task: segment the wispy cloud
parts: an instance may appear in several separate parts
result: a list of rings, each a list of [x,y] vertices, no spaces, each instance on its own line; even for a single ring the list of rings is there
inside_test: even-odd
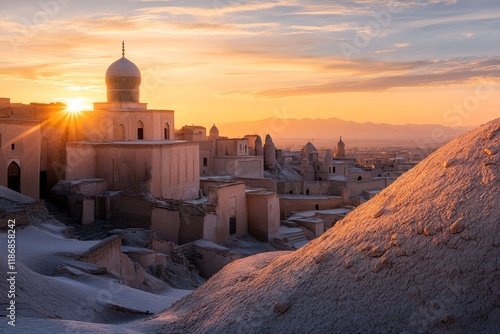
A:
[[[336,81],[319,84],[262,90],[256,91],[233,91],[226,94],[234,94],[249,95],[261,98],[279,98],[323,94],[354,92],[379,92],[394,88],[437,86],[447,86],[467,83],[476,79],[486,78],[500,80],[500,58],[491,59],[472,61],[475,65],[470,67],[470,63],[465,63],[460,59],[442,62],[435,61],[435,66],[428,67],[427,73],[420,74],[410,73],[398,75],[385,76],[381,76],[374,78],[343,81]],[[415,64],[401,64],[401,68],[415,68]]]
[[[240,13],[263,11],[285,6],[289,7],[291,2],[281,1],[272,2],[246,3],[218,1],[213,1],[211,6],[206,7],[192,6],[162,6],[143,8],[138,10],[138,13],[147,14],[165,14],[181,16],[187,16],[201,18],[212,18],[224,15]]]

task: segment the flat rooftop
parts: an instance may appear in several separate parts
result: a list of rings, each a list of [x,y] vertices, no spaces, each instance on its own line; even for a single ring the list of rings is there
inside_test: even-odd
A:
[[[308,199],[312,200],[316,200],[335,199],[339,199],[343,198],[341,196],[321,195],[303,195],[281,194],[279,195],[280,199],[287,199],[304,200]]]

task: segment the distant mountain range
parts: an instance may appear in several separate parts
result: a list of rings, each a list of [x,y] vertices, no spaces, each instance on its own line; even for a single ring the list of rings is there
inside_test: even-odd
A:
[[[241,122],[225,123],[217,124],[221,136],[234,137],[241,137],[245,134],[258,134],[263,138],[269,133],[276,142],[286,143],[305,142],[310,141],[314,143],[335,142],[342,136],[344,142],[348,145],[383,146],[389,145],[396,146],[408,145],[413,146],[432,146],[437,147],[472,129],[474,127],[450,127],[434,124],[412,124],[398,125],[369,123],[360,123],[352,121],[345,121],[337,118],[321,119],[289,119],[267,118],[262,120]]]

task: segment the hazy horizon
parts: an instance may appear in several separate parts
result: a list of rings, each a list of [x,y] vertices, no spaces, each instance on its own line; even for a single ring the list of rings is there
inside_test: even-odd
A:
[[[448,127],[441,125],[421,124],[396,125],[372,123],[362,123],[342,120],[337,118],[323,119],[284,119],[268,118],[263,120],[235,123],[222,123],[216,124],[219,130],[220,135],[232,138],[239,138],[249,135],[257,134],[263,139],[269,134],[273,139],[276,145],[283,149],[292,144],[295,150],[299,149],[309,141],[315,144],[333,149],[341,136],[348,148],[359,147],[374,147],[397,146],[432,148],[437,148],[473,128],[474,127]],[[206,127],[208,133],[212,125]]]
[[[199,124],[194,122],[183,124],[177,124],[175,129],[179,129],[183,126],[197,125],[204,126],[208,130],[214,125],[218,126],[221,125],[231,125],[237,123],[249,123],[254,122],[265,121],[274,119],[281,120],[293,120],[304,121],[327,120],[336,119],[347,122],[352,122],[362,124],[368,124],[391,125],[399,126],[412,125],[438,125],[447,126],[446,124],[419,122],[410,123],[406,122],[399,123],[389,122],[360,121],[352,120],[348,120],[337,117],[308,117],[288,118],[266,117],[266,118],[250,120],[245,120],[234,122],[235,121],[227,122],[214,122]],[[476,123],[478,124],[465,125],[449,126],[451,128],[473,128],[482,125],[482,123]]]

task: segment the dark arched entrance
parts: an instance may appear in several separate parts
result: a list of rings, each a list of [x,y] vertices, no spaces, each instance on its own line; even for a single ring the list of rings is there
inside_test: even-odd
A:
[[[139,140],[143,140],[144,138],[144,126],[143,122],[139,120],[137,123],[137,139]]]
[[[19,165],[15,162],[11,162],[9,166],[8,167],[8,188],[18,192],[20,192],[21,188],[21,171]]]
[[[164,128],[164,138],[165,140],[169,140],[170,138],[169,128],[169,124],[167,123],[165,123]]]

